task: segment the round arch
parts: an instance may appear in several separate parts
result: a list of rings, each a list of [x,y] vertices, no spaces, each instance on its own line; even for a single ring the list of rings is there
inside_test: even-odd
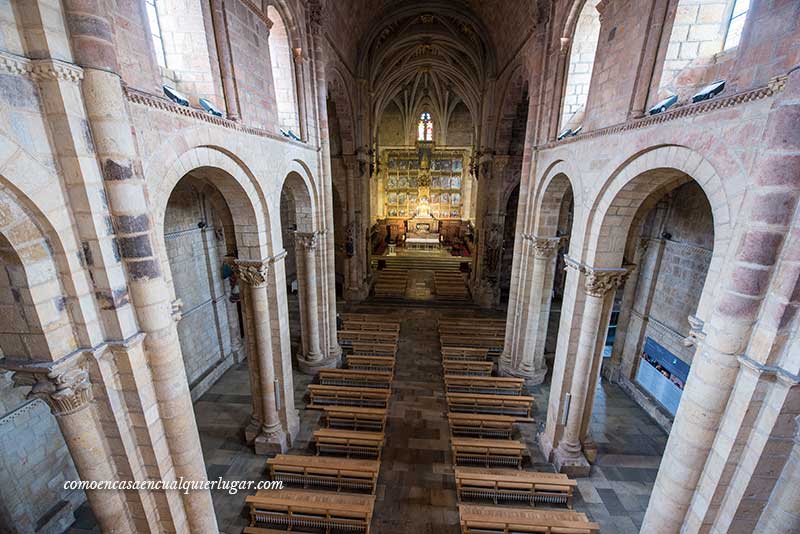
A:
[[[565,160],[557,160],[546,169],[538,183],[537,189],[534,196],[534,214],[530,226],[532,234],[542,237],[552,237],[556,235],[561,204],[566,194],[571,191],[573,196],[576,211],[580,205],[579,195],[581,190],[574,184],[578,183],[578,171]]]

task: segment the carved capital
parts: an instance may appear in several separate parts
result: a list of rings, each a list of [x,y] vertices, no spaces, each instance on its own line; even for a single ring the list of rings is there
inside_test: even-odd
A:
[[[608,293],[616,290],[621,287],[631,272],[626,269],[593,269],[589,268],[586,273],[585,286],[586,295],[597,297],[603,297]]]
[[[53,80],[77,83],[83,79],[84,75],[83,69],[75,65],[58,60],[45,59],[31,61],[30,76],[37,81],[42,81]]]
[[[318,237],[321,234],[318,232],[295,232],[295,241],[297,248],[301,249],[307,252],[315,250],[319,242]]]
[[[690,325],[690,331],[688,335],[682,342],[684,346],[689,347],[696,346],[703,342],[707,334],[703,331],[704,321],[693,315],[688,317],[688,321]]]
[[[524,236],[531,241],[532,247],[535,257],[545,259],[549,258],[557,251],[561,241],[560,237],[545,238],[532,235]]]
[[[321,0],[309,0],[307,4],[307,13],[309,30],[312,35],[318,36],[322,34],[322,28],[324,13],[324,9]]]
[[[237,260],[235,263],[239,279],[247,285],[253,287],[262,287],[266,285],[269,271],[268,262],[260,261]]]
[[[71,415],[89,406],[93,399],[93,394],[88,372],[78,364],[77,359],[73,359],[68,366],[56,367],[56,366],[46,369],[32,369],[30,374],[25,371],[19,371],[15,373],[13,379],[15,384],[19,386],[32,386],[28,396],[42,399],[49,405],[53,414],[57,416]]]
[[[171,315],[173,320],[177,323],[182,319],[182,309],[184,304],[181,298],[176,298],[171,304]]]

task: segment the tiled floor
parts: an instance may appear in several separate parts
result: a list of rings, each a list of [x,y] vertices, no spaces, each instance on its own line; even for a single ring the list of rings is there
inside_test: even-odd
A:
[[[431,534],[458,533],[458,520],[449,446],[436,323],[440,316],[477,316],[485,313],[467,306],[451,307],[384,305],[376,303],[358,306],[349,311],[383,313],[402,320],[397,368],[372,530],[374,534]],[[604,382],[598,385],[591,432],[598,447],[598,456],[591,477],[579,480],[575,509],[586,513],[601,525],[603,534],[625,534],[638,532],[667,437],[618,387]],[[227,372],[217,384],[196,403],[195,410],[210,479],[263,479],[265,458],[257,456],[244,444],[243,429],[248,422],[250,407],[246,362]],[[238,534],[248,521],[243,504],[245,494],[230,495],[216,491],[213,497],[221,533]],[[319,413],[302,409],[307,376],[295,374],[296,402],[301,414],[301,430],[292,453],[311,454],[310,434],[317,426]],[[526,469],[552,471],[553,466],[545,462],[535,442],[536,425],[522,425],[520,435],[529,445],[531,457]],[[537,407],[536,420],[543,423],[549,388],[542,386],[533,389]],[[91,514],[83,512],[71,533],[91,532]]]

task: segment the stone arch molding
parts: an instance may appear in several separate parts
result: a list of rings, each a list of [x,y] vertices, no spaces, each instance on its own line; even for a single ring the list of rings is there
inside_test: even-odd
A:
[[[641,151],[625,161],[616,168],[587,205],[588,215],[579,259],[578,253],[574,252],[576,258],[591,266],[617,268],[621,265],[611,265],[608,258],[599,251],[610,210],[616,208],[615,202],[619,197],[619,193],[631,185],[645,173],[655,171],[678,171],[696,182],[704,192],[710,204],[714,227],[714,239],[713,252],[706,280],[718,280],[733,232],[733,224],[730,204],[721,178],[712,164],[700,153],[690,148],[677,145],[664,145]],[[698,308],[697,316],[702,318],[706,316],[717,288],[705,287]],[[652,184],[645,197],[670,184]],[[640,203],[634,207],[638,209],[644,201],[644,197]]]
[[[280,219],[280,194],[288,187],[292,194],[296,205],[295,210],[303,209],[308,211],[310,216],[310,223],[304,231],[320,232],[326,230],[321,223],[322,201],[319,196],[312,177],[311,171],[304,162],[294,159],[279,168],[278,173],[280,186],[277,190],[273,212],[278,217],[274,226],[276,230],[281,228]],[[276,242],[280,242],[282,238],[279,234]]]
[[[550,187],[554,180],[561,176],[565,177],[571,187],[576,211],[575,215],[576,219],[578,215],[577,211],[582,204],[581,196],[583,192],[581,186],[580,173],[574,165],[568,160],[562,159],[558,159],[547,167],[542,175],[541,179],[537,181],[537,185],[534,194],[534,212],[533,219],[525,228],[529,228],[532,234],[543,237],[553,237],[548,234],[549,230],[545,229],[543,207],[551,191]]]

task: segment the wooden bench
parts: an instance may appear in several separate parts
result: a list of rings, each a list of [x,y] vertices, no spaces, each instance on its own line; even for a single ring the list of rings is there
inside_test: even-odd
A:
[[[358,342],[354,342],[348,347],[352,355],[375,356],[379,356],[396,357],[397,343],[380,343]]]
[[[321,384],[326,385],[377,388],[390,389],[393,377],[391,373],[380,371],[373,371],[349,369],[320,369],[318,373]]]
[[[491,376],[494,365],[492,361],[451,360],[443,360],[442,364],[443,368],[443,374],[448,375],[473,376]]]
[[[445,335],[440,335],[440,342],[443,347],[449,346],[458,347],[468,347],[501,350],[504,344],[504,336],[487,336],[467,334],[447,334]]]
[[[534,510],[527,508],[519,508],[484,506],[459,504],[459,510],[461,534],[526,534],[530,533],[543,534],[590,534],[599,533],[599,524],[589,521],[585,514],[579,512],[556,510]]]
[[[545,473],[515,470],[455,467],[456,490],[459,500],[472,499],[490,499],[496,504],[504,501],[533,503],[560,504],[572,508],[573,493],[577,483],[561,473]]]
[[[400,327],[400,322],[398,319],[388,318],[386,315],[379,314],[349,313],[340,313],[339,316],[343,322],[353,321],[351,322],[379,322],[383,324],[391,324]]]
[[[309,394],[309,402],[306,408],[313,409],[322,409],[326,406],[337,405],[382,408],[387,408],[391,391],[387,389],[332,386],[317,384],[309,384],[308,388]]]
[[[339,491],[366,492],[374,494],[380,469],[380,462],[375,460],[367,460],[280,454],[267,460],[267,467],[271,480],[280,481],[289,485],[300,485],[304,488],[315,487]]]
[[[313,436],[316,446],[317,455],[326,454],[342,455],[348,458],[355,457],[380,459],[384,438],[384,432],[367,432],[328,428],[323,428],[313,432]]]
[[[478,464],[486,467],[497,466],[513,466],[521,469],[524,454],[527,450],[525,445],[517,440],[498,440],[474,438],[463,438],[453,437],[450,442],[455,465]]]
[[[325,417],[324,422],[328,428],[332,428],[347,429],[357,431],[361,431],[384,432],[387,418],[387,410],[384,408],[369,408],[350,406],[324,406]]]
[[[494,318],[468,317],[440,317],[437,322],[437,326],[442,325],[482,326],[504,326],[506,323],[506,319]]]
[[[500,438],[511,439],[513,429],[513,425],[517,420],[514,416],[466,413],[448,412],[448,420],[452,436],[460,436],[484,438]]]
[[[391,323],[352,321],[343,321],[342,330],[351,331],[373,331],[386,332],[399,333],[400,327],[398,323]]]
[[[474,361],[485,361],[488,359],[489,353],[488,349],[483,348],[465,347],[446,347],[442,346],[442,356],[443,360]]]
[[[505,326],[500,327],[475,325],[471,326],[455,325],[443,325],[439,327],[438,331],[440,335],[459,335],[467,333],[471,335],[479,334],[494,337],[505,337]]]
[[[520,378],[506,377],[464,376],[454,375],[445,375],[444,379],[447,392],[479,393],[485,394],[508,395],[522,395],[524,384],[524,380]]]
[[[359,342],[389,344],[396,344],[398,340],[399,334],[395,332],[365,331],[341,330],[337,332],[337,337],[340,342],[346,344],[351,344]]]
[[[530,396],[498,395],[463,393],[446,393],[447,399],[450,411],[466,413],[484,413],[514,416],[520,418],[530,419],[533,406],[534,398]]]
[[[337,532],[342,531],[369,534],[375,497],[371,495],[361,495],[315,491],[283,490],[279,491],[259,490],[256,495],[246,496],[246,503],[250,508],[250,525],[243,530],[244,534],[269,534],[279,532],[286,532],[287,528],[293,531],[308,531]]]
[[[394,375],[395,363],[395,357],[373,356],[348,355],[345,360],[346,364],[349,369],[372,371],[380,371],[389,373]]]

